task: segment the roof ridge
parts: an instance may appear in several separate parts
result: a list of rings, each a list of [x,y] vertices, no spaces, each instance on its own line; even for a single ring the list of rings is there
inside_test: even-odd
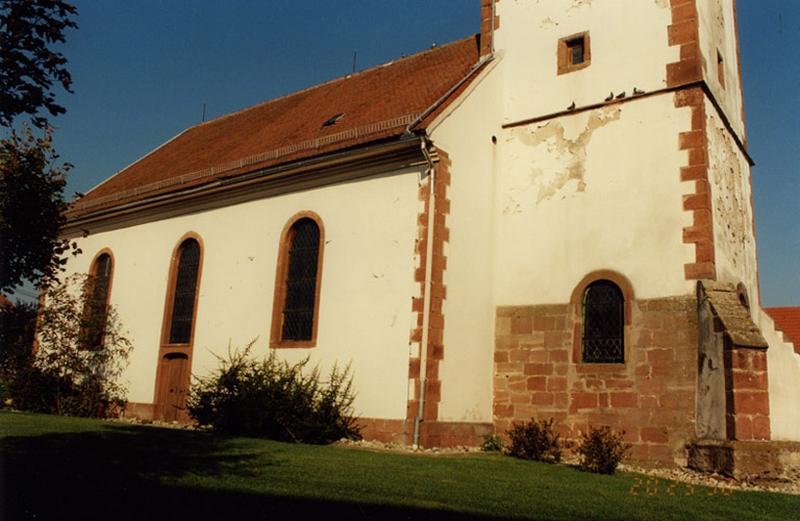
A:
[[[193,129],[223,120],[260,107],[273,103],[328,85],[370,72],[407,60],[420,57],[428,53],[436,52],[440,50],[463,42],[467,40],[475,38],[475,34],[418,52],[379,64],[360,71],[337,77],[288,93],[278,97],[259,102],[253,105],[227,113],[210,120],[199,123],[185,128],[183,132],[187,132]]]
[[[189,127],[182,130],[177,134],[160,144],[156,147],[115,172],[110,176],[101,181],[85,192],[84,196],[99,188],[113,179],[123,172],[155,153],[180,137],[194,127]],[[77,198],[72,201],[71,204],[77,203],[82,198]]]
[[[277,159],[286,154],[308,150],[378,132],[407,125],[416,118],[418,114],[407,114],[387,120],[349,129],[322,137],[307,140],[256,154],[206,168],[185,173],[180,176],[152,182],[129,190],[118,192],[95,198],[86,202],[74,201],[70,207],[70,211],[83,210],[99,205],[132,196],[145,194],[163,188],[169,187],[202,178],[215,176],[230,171],[273,159]]]
[[[71,211],[81,213],[103,201],[116,204],[128,197],[148,196],[185,182],[202,183],[218,175],[255,167],[264,162],[289,161],[325,150],[338,150],[346,144],[361,145],[376,138],[378,131],[384,137],[397,137],[408,131],[408,125],[418,119],[422,108],[447,104],[452,88],[441,98],[433,100],[451,85],[460,85],[474,75],[475,67],[481,63],[474,34],[466,37],[320,83],[190,126],[91,189],[84,197],[72,202]],[[385,95],[385,101],[341,129],[319,130],[312,121],[322,112],[349,112],[362,110],[364,91]],[[397,91],[396,86],[403,84],[408,87]]]

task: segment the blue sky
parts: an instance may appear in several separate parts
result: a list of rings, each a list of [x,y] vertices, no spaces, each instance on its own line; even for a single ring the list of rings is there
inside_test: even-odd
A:
[[[69,32],[64,50],[73,76],[75,94],[59,96],[68,113],[53,120],[56,145],[62,160],[74,164],[67,193],[84,192],[187,127],[200,122],[204,103],[208,119],[351,72],[354,50],[358,70],[475,33],[479,30],[478,0],[359,0],[282,2],[189,0],[86,1],[77,1],[79,30]],[[745,104],[750,152],[757,163],[752,172],[763,305],[800,305],[800,172],[800,103],[791,95],[800,91],[800,59],[795,51],[800,47],[800,2],[793,0],[739,0],[738,5]]]

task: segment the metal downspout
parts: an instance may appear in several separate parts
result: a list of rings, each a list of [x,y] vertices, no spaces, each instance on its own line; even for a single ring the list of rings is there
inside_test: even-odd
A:
[[[429,142],[424,136],[421,141],[421,149],[428,165],[427,169],[430,177],[429,187],[425,279],[425,283],[423,299],[423,319],[419,358],[420,362],[418,397],[418,410],[414,421],[413,438],[412,443],[414,447],[419,447],[420,425],[424,420],[425,390],[427,367],[427,352],[429,333],[430,314],[433,254],[434,219],[436,206],[435,185],[435,170],[434,163],[427,148]],[[492,1],[491,22],[491,46],[489,54],[480,58],[462,78],[406,127],[406,132],[410,133],[412,129],[431,113],[487,62],[494,59],[494,35],[495,1]]]
[[[418,398],[418,410],[414,421],[413,446],[418,448],[420,435],[420,425],[424,420],[427,349],[429,334],[431,296],[431,284],[432,264],[435,204],[435,166],[427,149],[428,143],[424,137],[421,141],[421,150],[428,164],[429,184],[428,217],[427,225],[425,277],[423,300],[423,318],[419,357],[420,361]]]

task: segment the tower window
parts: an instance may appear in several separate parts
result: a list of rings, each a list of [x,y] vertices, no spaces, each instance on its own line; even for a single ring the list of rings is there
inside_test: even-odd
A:
[[[719,51],[717,51],[717,68],[718,80],[723,89],[725,88],[725,73],[723,57]]]
[[[588,32],[584,32],[561,38],[558,42],[557,54],[558,68],[558,75],[579,70],[588,66],[591,60],[590,41]]]

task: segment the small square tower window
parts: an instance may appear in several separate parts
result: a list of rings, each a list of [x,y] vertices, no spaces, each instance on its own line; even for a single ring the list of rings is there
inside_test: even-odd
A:
[[[717,68],[718,80],[720,84],[723,89],[725,88],[725,74],[724,63],[723,58],[721,54],[718,49],[717,54]]]
[[[558,75],[586,68],[590,63],[591,59],[590,41],[588,32],[584,32],[561,38],[558,42],[557,54],[558,64]]]

